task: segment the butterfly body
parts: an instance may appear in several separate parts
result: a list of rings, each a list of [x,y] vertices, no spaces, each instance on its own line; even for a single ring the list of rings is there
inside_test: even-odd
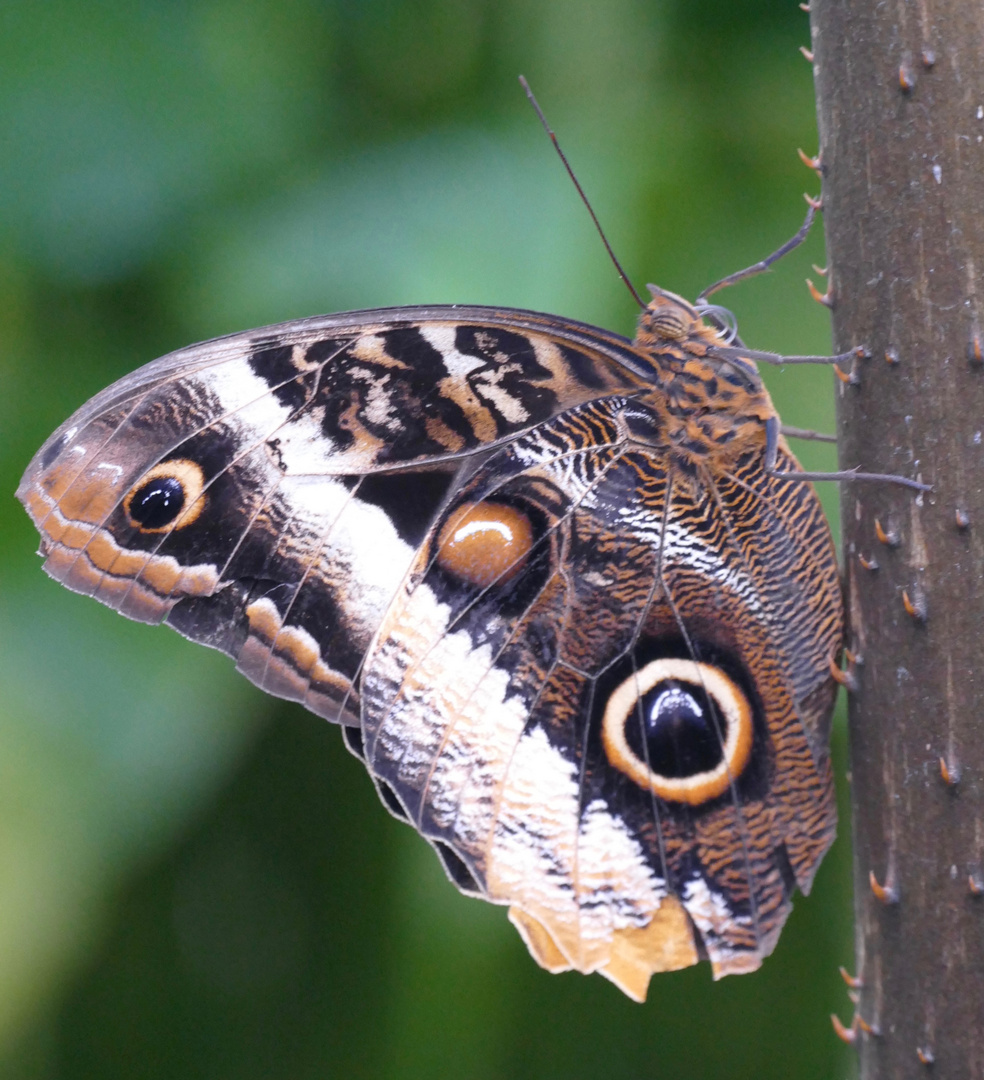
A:
[[[826,738],[843,623],[837,568],[826,522],[810,485],[783,480],[765,467],[765,422],[776,414],[751,360],[715,352],[721,338],[685,300],[656,290],[633,342],[593,327],[530,312],[472,307],[381,309],[289,323],[190,347],[148,365],[96,396],[51,437],[28,468],[18,494],[40,530],[49,574],[136,619],[167,622],[190,638],[224,650],[256,684],[343,725],[348,744],[365,762],[387,806],[428,838],[462,891],[504,904],[538,962],[552,970],[601,971],[633,997],[643,998],[650,974],[709,958],[716,975],[753,969],[774,945],[796,886],[806,891],[835,827]],[[781,443],[781,470],[798,468]]]

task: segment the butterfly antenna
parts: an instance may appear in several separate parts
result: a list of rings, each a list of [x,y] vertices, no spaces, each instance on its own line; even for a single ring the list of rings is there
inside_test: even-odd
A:
[[[647,305],[641,298],[628,277],[616,256],[586,195],[563,151],[554,132],[549,125],[525,77],[520,74],[519,81],[562,162],[581,199],[588,211],[608,254],[620,277],[641,309],[645,309]]]

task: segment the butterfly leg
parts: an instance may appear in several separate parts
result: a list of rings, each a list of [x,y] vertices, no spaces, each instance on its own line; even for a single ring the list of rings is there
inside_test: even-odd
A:
[[[932,490],[932,486],[909,478],[894,474],[868,473],[855,469],[831,472],[786,471],[777,469],[779,438],[781,427],[778,417],[773,416],[765,421],[766,442],[765,463],[765,470],[768,475],[787,480],[810,481],[872,481],[894,483],[920,491]]]
[[[807,238],[814,220],[818,204],[809,201],[806,217],[801,227],[793,237],[766,258],[749,267],[729,275],[703,290],[697,298],[699,304],[714,293],[748,278],[766,272],[774,263],[797,247]]]
[[[782,434],[785,436],[811,441],[817,441],[831,443],[837,443],[837,436],[784,424],[780,428]]]
[[[800,355],[786,356],[776,353],[737,347],[715,345],[706,352],[710,357],[727,361],[742,359],[758,361],[780,366],[791,364],[823,364],[836,366],[840,364],[868,358],[870,353],[864,346],[858,346],[843,353],[828,356],[812,355]]]

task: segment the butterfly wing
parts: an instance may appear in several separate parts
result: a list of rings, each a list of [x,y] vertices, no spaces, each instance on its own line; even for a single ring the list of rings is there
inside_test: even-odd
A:
[[[272,693],[301,701],[324,717],[358,723],[357,674],[364,653],[440,504],[484,449],[593,396],[636,390],[642,383],[626,365],[639,364],[624,338],[528,312],[484,308],[436,307],[373,310],[299,321],[239,334],[180,350],[143,367],[96,396],[56,431],[33,459],[17,492],[42,534],[46,571],[59,581],[143,622],[165,621],[190,638],[228,652],[248,677]]]
[[[402,308],[289,323],[188,348],[144,367],[98,395],[56,432],[30,464],[18,492],[40,531],[49,574],[136,619],[167,622],[194,640],[224,650],[257,685],[342,723],[390,807],[431,841],[461,889],[505,905],[537,960],[552,970],[601,971],[634,997],[643,998],[650,974],[710,958],[717,974],[751,969],[773,947],[795,884],[806,889],[834,828],[824,730],[833,688],[826,665],[839,648],[840,600],[828,531],[811,488],[767,478],[759,452],[723,473],[680,468],[643,401],[653,372],[625,338],[529,312],[476,308]]]
[[[364,672],[363,754],[386,799],[434,843],[459,886],[509,906],[512,918],[540,963],[552,970],[600,971],[633,997],[644,998],[650,975],[710,958],[716,975],[753,970],[773,948],[797,883],[805,892],[833,834],[835,817],[825,731],[833,696],[828,664],[839,648],[840,584],[827,528],[812,488],[765,476],[760,453],[735,461],[733,475],[694,475],[674,465],[670,447],[640,446],[625,431],[639,428],[640,404],[613,398],[581,405],[515,439],[488,459],[442,511],[442,520],[456,520],[460,505],[505,507],[531,522],[530,542],[495,580],[478,579],[443,546],[440,520],[421,549],[382,626]]]

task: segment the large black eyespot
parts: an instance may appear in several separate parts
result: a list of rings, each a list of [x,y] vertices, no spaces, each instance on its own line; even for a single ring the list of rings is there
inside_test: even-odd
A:
[[[676,679],[668,679],[659,683],[641,698],[637,717],[642,723],[627,721],[626,738],[630,747],[641,760],[647,760],[653,772],[669,778],[687,777],[716,768],[722,760],[722,749],[712,705],[703,687]]]
[[[165,476],[147,482],[134,493],[130,501],[129,509],[131,518],[144,529],[158,529],[169,524],[177,517],[185,502],[185,496],[182,484],[175,477]]]
[[[200,465],[187,459],[176,459],[156,465],[145,474],[131,490],[124,500],[124,508],[132,525],[146,533],[180,529],[194,521],[204,507],[204,478]]]
[[[651,662],[617,686],[608,700],[602,723],[602,740],[609,762],[640,786],[666,800],[697,805],[722,795],[747,766],[752,747],[753,717],[751,705],[739,686],[718,667],[685,659],[665,658]]]

